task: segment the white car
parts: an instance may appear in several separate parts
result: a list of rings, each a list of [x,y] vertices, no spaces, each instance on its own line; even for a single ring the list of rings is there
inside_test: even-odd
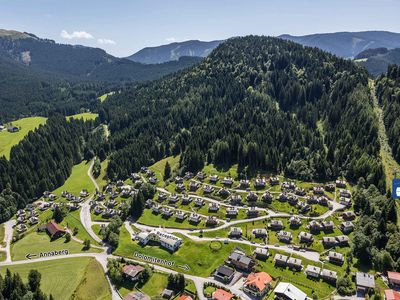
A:
[[[400,187],[397,187],[396,190],[396,196],[399,197],[400,197]]]

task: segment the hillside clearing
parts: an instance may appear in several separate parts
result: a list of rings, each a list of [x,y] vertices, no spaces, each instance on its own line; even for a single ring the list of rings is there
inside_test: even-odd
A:
[[[71,116],[67,116],[66,119],[69,120],[73,118],[76,119],[83,119],[85,121],[89,120],[93,120],[97,118],[98,116],[98,114],[94,113],[79,113],[81,114],[76,114]]]

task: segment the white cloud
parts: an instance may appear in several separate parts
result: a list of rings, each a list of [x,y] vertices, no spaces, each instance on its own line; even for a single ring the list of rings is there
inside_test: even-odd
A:
[[[100,39],[97,39],[97,43],[103,45],[114,45],[117,43],[114,40],[102,38],[98,38]]]
[[[60,34],[61,37],[65,39],[91,39],[95,38],[89,33],[85,31],[74,31],[70,33],[69,34],[66,30],[62,30]]]
[[[171,37],[164,39],[168,42],[175,42],[176,40],[176,38],[174,37]]]

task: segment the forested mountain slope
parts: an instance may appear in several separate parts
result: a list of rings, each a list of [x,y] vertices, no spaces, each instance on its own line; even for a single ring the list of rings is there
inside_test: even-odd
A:
[[[383,48],[378,48],[376,49],[370,49],[362,52],[356,56],[356,62],[362,65],[374,76],[378,76],[386,72],[389,65],[394,64],[400,65],[400,48],[391,49]]]
[[[386,75],[380,77],[377,82],[376,88],[376,92],[379,102],[383,109],[383,116],[387,134],[388,134],[389,143],[392,149],[393,155],[397,162],[400,162],[400,67],[395,65],[390,65]]]
[[[372,100],[368,91],[368,76],[364,70],[350,61],[344,60],[317,49],[304,47],[295,43],[275,38],[251,36],[229,40],[218,47],[199,65],[168,78],[133,88],[115,97],[106,103],[100,113],[101,118],[109,121],[112,133],[111,146],[114,151],[108,168],[109,178],[124,177],[143,165],[148,165],[166,155],[181,153],[181,167],[194,171],[202,167],[205,161],[221,164],[238,163],[242,177],[245,170],[263,169],[275,172],[283,171],[288,175],[303,179],[330,179],[342,175],[352,180],[364,177],[367,183],[376,183],[382,190],[385,186],[379,152],[377,121],[372,111]]]

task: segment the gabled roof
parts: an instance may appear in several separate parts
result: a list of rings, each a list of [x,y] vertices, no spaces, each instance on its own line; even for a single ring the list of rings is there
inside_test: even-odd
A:
[[[400,300],[400,293],[391,289],[388,289],[384,291],[385,296],[385,300]]]
[[[400,273],[398,272],[394,272],[388,271],[387,273],[389,281],[390,280],[395,280],[400,281]]]
[[[130,277],[134,278],[145,269],[141,266],[137,265],[125,265],[123,268],[123,273]]]
[[[217,289],[213,294],[213,298],[216,300],[229,300],[233,298],[234,296],[234,295],[222,289]]]
[[[271,283],[273,279],[272,278],[268,273],[264,272],[260,272],[258,273],[253,273],[249,274],[245,283],[245,286],[252,286],[256,287],[259,291],[264,291],[267,285]]]
[[[60,232],[65,232],[65,230],[58,225],[58,224],[53,221],[49,221],[51,222],[47,223],[46,228],[51,236],[52,236],[57,233]]]
[[[182,295],[177,299],[180,300],[193,300],[193,298],[191,296],[187,295]]]

